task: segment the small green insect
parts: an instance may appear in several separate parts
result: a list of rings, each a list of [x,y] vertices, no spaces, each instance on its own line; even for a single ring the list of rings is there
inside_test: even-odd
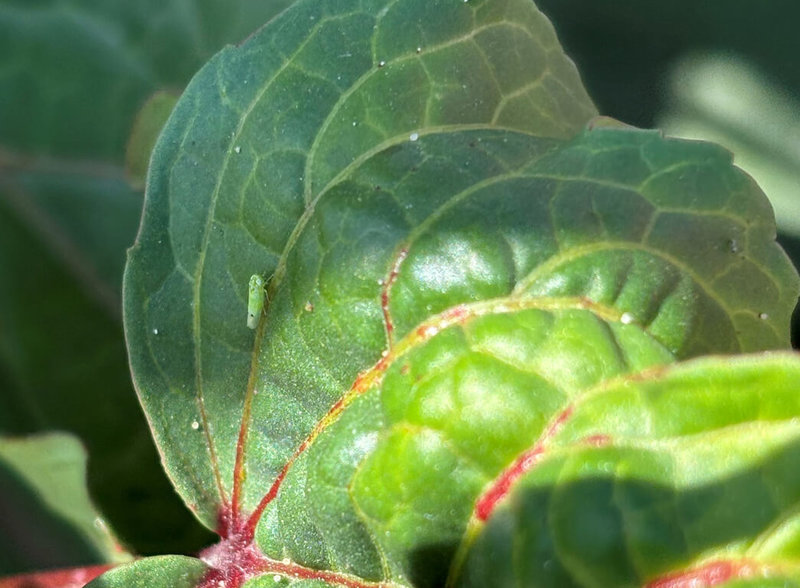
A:
[[[254,330],[257,326],[266,301],[265,281],[261,275],[255,274],[250,277],[248,291],[247,327]]]

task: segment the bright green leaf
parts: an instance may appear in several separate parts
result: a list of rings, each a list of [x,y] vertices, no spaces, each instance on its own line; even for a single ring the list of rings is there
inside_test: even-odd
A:
[[[550,439],[547,454],[522,477],[485,525],[475,524],[465,539],[465,551],[479,532],[462,569],[453,570],[460,586],[643,586],[673,586],[665,580],[681,577],[687,586],[692,578],[716,578],[718,586],[770,585],[769,577],[800,579],[800,519],[795,505],[800,497],[800,394],[800,356],[783,355],[704,359],[604,385],[576,401],[570,417]],[[599,447],[589,447],[581,439],[603,438]]]

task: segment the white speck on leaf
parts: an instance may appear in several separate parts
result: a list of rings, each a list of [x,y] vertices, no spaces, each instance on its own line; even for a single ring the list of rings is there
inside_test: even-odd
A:
[[[767,320],[769,317],[768,313],[764,312],[763,312],[758,315],[759,319],[763,320]]]
[[[620,320],[621,323],[626,325],[631,324],[634,322],[634,318],[635,318],[632,314],[628,312],[625,312],[621,315]]]
[[[157,328],[154,328],[152,331],[152,332],[154,335],[158,335],[159,331]]]
[[[237,154],[239,154],[241,151],[241,147],[239,146],[235,146],[234,148],[234,152]]]
[[[417,141],[419,138],[419,134],[415,132],[410,135],[409,139],[413,142],[413,141]]]
[[[198,421],[193,421],[191,424],[191,428],[194,430],[198,430],[200,427],[200,425]]]

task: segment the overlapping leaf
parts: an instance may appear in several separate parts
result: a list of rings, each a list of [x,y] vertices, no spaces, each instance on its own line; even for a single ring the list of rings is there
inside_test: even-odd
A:
[[[649,376],[629,378],[599,388],[578,403],[568,422],[553,436],[548,456],[531,469],[479,535],[463,568],[454,573],[457,585],[472,586],[691,586],[794,585],[800,578],[797,547],[800,536],[797,508],[800,491],[798,442],[800,360],[797,356],[777,355],[765,358],[705,359]],[[590,449],[578,442],[587,435],[606,435],[604,446]]]
[[[486,519],[507,489],[497,482],[521,458],[535,455],[571,412],[607,379],[709,352],[754,351],[788,346],[788,318],[797,298],[798,277],[775,241],[770,207],[754,183],[731,165],[729,154],[714,146],[663,139],[658,133],[612,128],[579,130],[593,112],[570,64],[559,50],[548,24],[527,0],[342,2],[300,2],[240,47],[223,51],[198,74],[176,108],[155,150],[143,223],[125,275],[125,320],[135,380],[172,479],[189,506],[226,540],[203,557],[217,569],[202,581],[262,586],[282,583],[433,586],[442,583],[474,512]],[[268,307],[255,333],[245,327],[247,282],[254,272],[270,279]]]

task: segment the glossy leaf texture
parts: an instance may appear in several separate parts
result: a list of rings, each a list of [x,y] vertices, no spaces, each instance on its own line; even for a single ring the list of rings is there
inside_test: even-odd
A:
[[[284,275],[288,265],[280,260],[302,232],[321,195],[377,152],[425,133],[472,126],[503,126],[551,137],[573,135],[595,113],[572,64],[560,50],[549,22],[526,0],[475,2],[404,0],[400,2],[300,2],[294,5],[241,46],[222,51],[195,77],[171,116],[152,159],[144,221],[127,267],[125,281],[125,324],[136,384],[177,487],[206,523],[214,527],[220,504],[230,498],[237,438],[254,350],[253,333],[241,329],[246,312],[246,287],[252,273]],[[351,380],[385,346],[380,321],[370,328],[367,355],[362,353],[346,366]],[[398,235],[380,235],[386,223],[379,218],[380,226],[363,235],[376,237],[367,247],[385,252]],[[371,317],[380,318],[378,278],[386,268],[373,267]],[[352,320],[343,314],[327,321],[327,330]],[[347,277],[359,266],[334,279],[349,289]],[[532,148],[540,152],[553,142],[544,140]],[[297,440],[287,437],[281,457]],[[396,35],[398,26],[409,30],[409,36]],[[363,258],[365,269],[378,259]],[[471,182],[483,177],[478,168]]]
[[[133,548],[142,553],[197,549],[210,540],[184,512],[164,476],[130,382],[121,324],[121,279],[126,249],[134,240],[143,202],[141,192],[131,188],[123,170],[123,156],[136,112],[149,95],[162,88],[179,92],[202,63],[227,43],[237,41],[287,5],[289,0],[179,0],[128,2],[124,0],[0,1],[0,335],[0,432],[17,435],[64,429],[80,436],[92,456],[89,465],[90,486],[99,506]]]
[[[777,244],[770,205],[752,180],[732,166],[729,153],[712,145],[664,139],[659,133],[585,125],[594,111],[544,17],[526,0],[315,2],[302,0],[239,47],[223,51],[200,72],[179,101],[156,147],[149,176],[145,216],[124,276],[125,322],[134,379],[170,476],[187,504],[225,540],[202,556],[213,568],[200,585],[245,585],[441,586],[473,517],[485,521],[582,400],[610,380],[707,353],[732,353],[788,347],[788,323],[800,286],[796,272]],[[255,333],[247,328],[247,284],[254,273],[268,278],[267,304]],[[590,433],[578,443],[594,446],[605,440]]]
[[[800,579],[798,560],[800,529],[796,505],[800,497],[799,404],[800,357],[778,354],[764,357],[706,358],[649,374],[618,379],[586,395],[552,439],[546,455],[530,469],[484,527],[476,524],[464,542],[465,563],[451,578],[458,586],[646,586],[653,588],[684,586],[794,586]],[[579,439],[600,434],[605,440],[599,447],[580,446]]]
[[[5,545],[0,556],[0,575],[62,566],[118,563],[131,558],[119,545],[107,525],[90,500],[86,484],[86,452],[77,439],[67,434],[49,434],[28,438],[0,437],[0,514],[4,522]]]

